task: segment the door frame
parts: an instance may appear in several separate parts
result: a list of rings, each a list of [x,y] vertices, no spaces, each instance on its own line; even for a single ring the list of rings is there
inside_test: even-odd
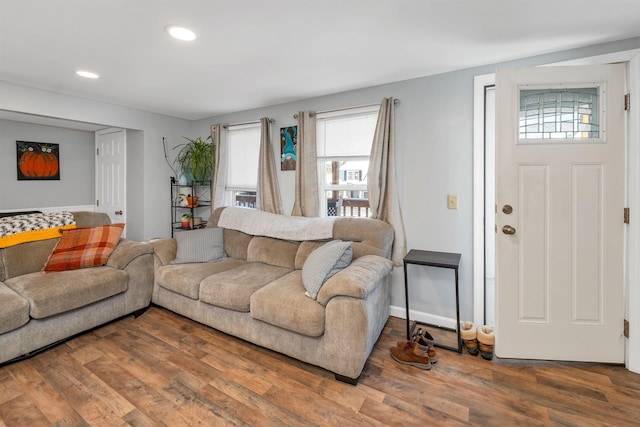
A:
[[[625,358],[626,368],[640,374],[640,307],[640,263],[628,261],[640,259],[640,227],[632,227],[640,222],[640,49],[631,50],[543,65],[548,66],[601,64],[619,62],[628,62],[627,71],[629,75],[629,85],[626,91],[631,94],[631,108],[627,118],[627,173],[626,206],[630,208],[630,225],[626,229],[625,256],[625,317],[630,325]],[[480,325],[484,323],[485,315],[485,267],[484,208],[485,190],[484,186],[485,166],[484,140],[485,134],[485,107],[484,103],[485,87],[495,85],[495,73],[474,76],[474,109],[473,158],[473,302],[474,311],[473,315],[474,323]]]

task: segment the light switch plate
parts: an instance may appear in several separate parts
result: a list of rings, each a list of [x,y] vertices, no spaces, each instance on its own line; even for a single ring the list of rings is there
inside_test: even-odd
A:
[[[457,209],[458,205],[457,199],[457,195],[447,195],[447,205],[448,209]]]

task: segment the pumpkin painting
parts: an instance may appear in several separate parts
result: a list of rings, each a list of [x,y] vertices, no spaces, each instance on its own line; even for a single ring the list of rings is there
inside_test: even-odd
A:
[[[50,144],[31,142],[17,141],[17,152],[18,180],[60,180],[59,169],[59,144]]]

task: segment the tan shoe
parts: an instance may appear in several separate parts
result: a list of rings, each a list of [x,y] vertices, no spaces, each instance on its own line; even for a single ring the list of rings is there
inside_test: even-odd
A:
[[[407,340],[404,347],[391,347],[390,351],[391,357],[399,363],[413,366],[427,370],[431,369],[432,365],[428,354],[419,350],[417,343],[412,344]]]
[[[429,345],[422,345],[420,341],[412,340],[414,341],[400,340],[397,343],[397,347],[403,348],[407,345],[412,346],[414,343],[418,345],[418,350],[423,352],[427,354],[429,358],[431,363],[434,364],[438,362],[438,357],[432,343]]]

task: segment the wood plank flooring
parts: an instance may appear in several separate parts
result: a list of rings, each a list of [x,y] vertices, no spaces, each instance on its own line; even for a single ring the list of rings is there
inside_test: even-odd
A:
[[[331,373],[221,333],[157,307],[153,307],[139,318],[128,317],[76,338],[29,359],[0,368],[0,426],[221,426],[225,425],[278,426],[336,425],[343,426],[431,425],[440,426],[476,425],[481,426],[640,426],[640,375],[632,373],[619,366],[596,364],[493,360],[438,349],[439,360],[429,372],[399,364],[389,357],[389,348],[404,336],[404,321],[395,317],[390,319],[366,366],[358,386],[337,382]]]

